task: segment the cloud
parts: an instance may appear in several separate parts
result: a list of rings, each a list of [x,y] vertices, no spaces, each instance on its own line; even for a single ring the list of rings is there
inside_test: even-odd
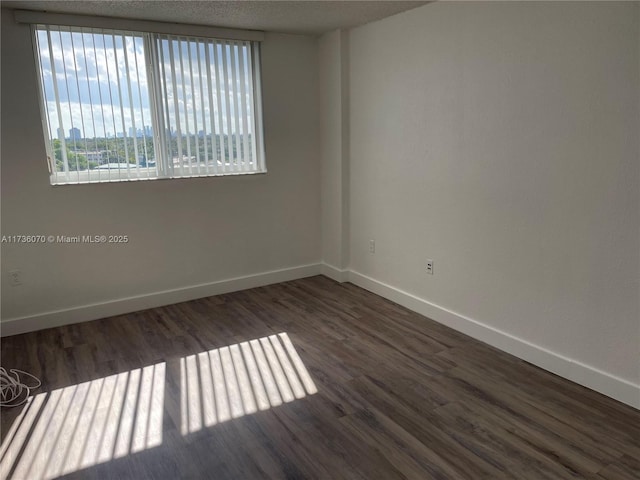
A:
[[[37,35],[40,68],[50,136],[57,139],[57,128],[61,126],[67,136],[70,128],[79,128],[85,137],[102,137],[144,128],[151,125],[151,108],[145,56],[144,39],[141,34],[113,34],[87,29],[73,32],[52,26],[50,31],[38,30]],[[246,117],[251,114],[251,79],[248,72],[250,51],[248,45],[240,46],[234,43],[225,45],[204,40],[169,40],[164,36],[158,43],[162,91],[160,101],[167,127],[171,130],[194,134],[202,130],[206,132],[228,133],[247,128],[247,133],[252,133],[252,121],[242,122],[241,111]]]

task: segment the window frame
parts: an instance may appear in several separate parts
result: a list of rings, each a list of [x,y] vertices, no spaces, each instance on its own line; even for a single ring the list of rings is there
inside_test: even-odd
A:
[[[89,25],[98,22],[116,20],[99,17],[89,17],[94,20],[84,27],[75,16],[29,12],[16,12],[16,19],[20,21],[20,13],[26,14],[28,22],[22,17],[23,23],[31,23],[34,57],[39,85],[38,94],[41,120],[46,147],[47,163],[50,175],[50,183],[55,186],[62,185],[117,182],[239,175],[250,175],[267,173],[265,154],[262,90],[262,71],[260,45],[261,32],[249,32],[251,40],[242,40],[242,31],[212,28],[212,32],[222,31],[228,39],[216,36],[202,35],[202,25],[197,31],[198,35],[174,32],[162,33],[176,28],[180,31],[190,30],[191,26],[143,21],[145,29],[119,29],[110,24],[108,27]],[[111,35],[128,36],[142,37],[143,46],[145,55],[144,68],[149,96],[150,124],[153,130],[153,143],[156,162],[155,175],[139,176],[139,164],[131,164],[138,173],[134,178],[130,176],[129,163],[124,174],[119,167],[115,175],[107,168],[107,175],[93,174],[98,169],[70,170],[63,139],[63,149],[66,169],[62,172],[56,171],[56,163],[52,145],[55,138],[50,132],[50,125],[45,88],[45,81],[42,70],[37,35],[41,27],[57,27],[63,31],[90,34],[101,33]],[[176,172],[173,161],[167,147],[166,134],[167,123],[162,98],[163,93],[161,71],[161,58],[159,52],[159,43],[162,38],[188,42],[195,41],[212,42],[214,50],[219,45],[233,45],[228,42],[248,42],[250,57],[246,60],[250,65],[251,77],[247,84],[252,90],[253,105],[249,108],[254,117],[246,121],[252,125],[247,132],[252,138],[248,139],[249,149],[256,153],[252,158],[253,168],[243,167],[235,170],[224,166],[226,158],[229,165],[234,164],[240,165],[240,158],[231,153],[230,137],[239,133],[230,131],[225,134],[220,124],[218,134],[212,119],[211,130],[207,135],[227,137],[228,158],[221,154],[223,169],[216,167],[213,172],[209,171],[208,156],[205,160],[206,172],[202,172],[202,165],[197,165],[195,174],[190,166],[190,172]],[[73,20],[64,25],[62,21],[53,23],[44,21],[51,16],[69,18]],[[186,138],[195,137],[196,147],[199,133],[195,124],[195,132],[187,132]],[[234,114],[241,124],[247,117],[246,110],[241,117],[236,110]],[[217,95],[221,95],[218,84],[221,80],[216,76],[216,88],[212,91]],[[121,82],[126,77],[117,77]],[[56,94],[56,103],[60,98]],[[137,159],[137,150],[133,159]],[[181,88],[189,88],[183,84]],[[210,83],[211,77],[206,78]],[[157,24],[161,28],[154,28]],[[167,25],[172,28],[163,28]]]

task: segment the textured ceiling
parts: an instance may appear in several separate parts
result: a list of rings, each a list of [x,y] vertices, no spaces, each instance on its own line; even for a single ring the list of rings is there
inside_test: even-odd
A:
[[[424,1],[217,1],[195,1],[189,0],[163,1],[141,0],[75,1],[2,1],[2,7],[65,13],[70,13],[184,23],[210,25],[222,27],[237,28],[315,35],[336,29],[353,27],[367,23],[428,3]]]

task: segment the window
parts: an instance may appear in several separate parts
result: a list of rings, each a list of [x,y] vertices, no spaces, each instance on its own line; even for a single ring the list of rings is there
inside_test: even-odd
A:
[[[36,57],[41,89],[41,108],[52,184],[65,184],[258,173],[265,172],[260,93],[259,42],[219,39],[82,27],[65,27],[36,24],[34,28]]]

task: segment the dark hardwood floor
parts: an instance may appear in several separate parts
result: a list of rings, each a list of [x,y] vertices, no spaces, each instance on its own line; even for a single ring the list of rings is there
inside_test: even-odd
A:
[[[2,339],[2,366],[30,371],[44,380],[27,406],[2,410],[2,478],[182,479],[507,479],[640,479],[640,412],[490,347],[359,288],[319,276],[85,323],[71,325]]]

